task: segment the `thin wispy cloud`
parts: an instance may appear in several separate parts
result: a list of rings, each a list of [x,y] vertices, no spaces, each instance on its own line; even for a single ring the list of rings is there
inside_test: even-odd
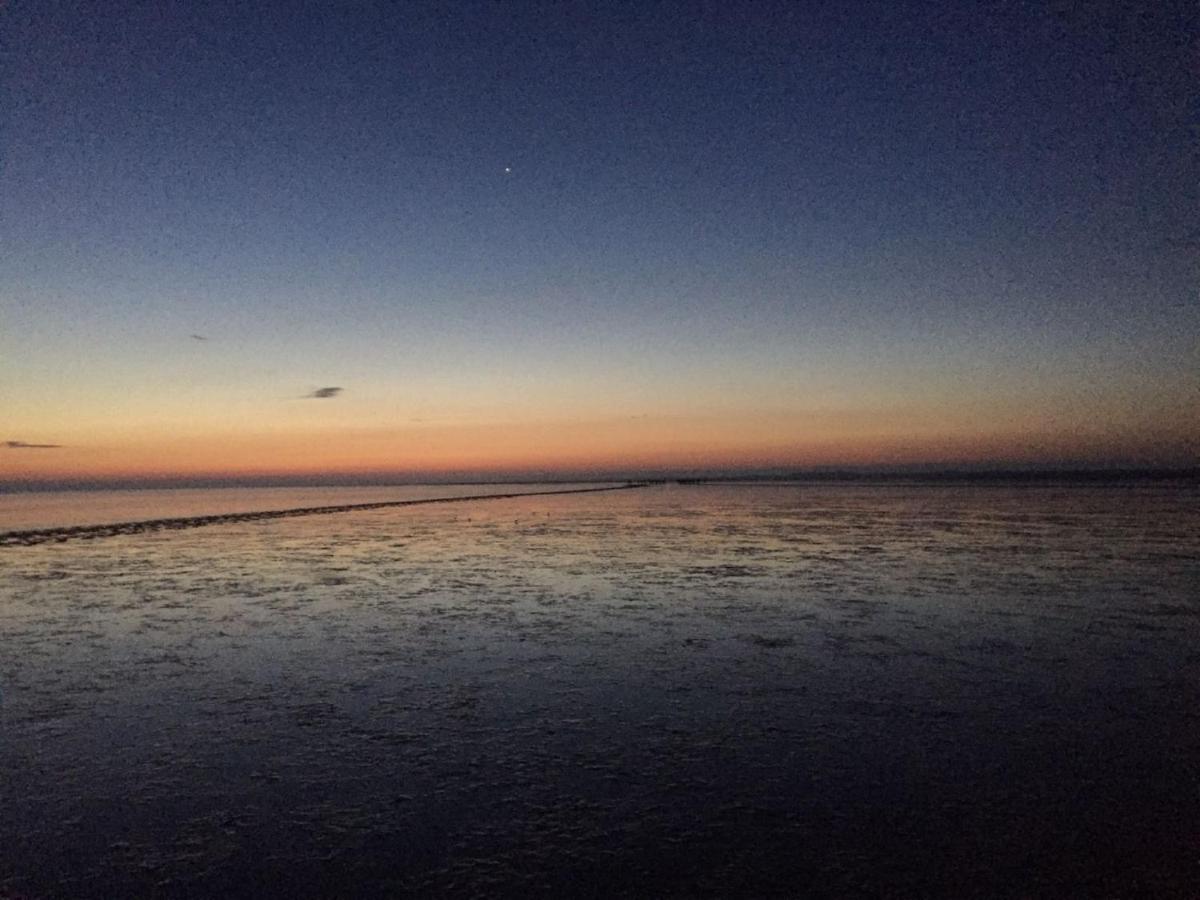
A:
[[[5,440],[0,446],[9,449],[58,449],[63,445],[44,443],[33,443],[16,440]]]
[[[325,387],[317,388],[309,394],[305,395],[305,399],[327,399],[336,397],[343,392],[343,388],[334,386],[335,387]]]

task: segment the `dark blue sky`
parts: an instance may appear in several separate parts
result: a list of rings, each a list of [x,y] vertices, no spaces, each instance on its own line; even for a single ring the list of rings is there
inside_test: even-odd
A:
[[[377,387],[446,365],[465,380],[509,377],[522,386],[582,371],[598,410],[644,399],[709,393],[714,410],[744,400],[789,408],[788,391],[826,398],[810,407],[879,407],[901,382],[911,394],[1004,392],[1010,406],[1042,400],[1064,410],[1095,394],[1097,416],[1166,390],[1174,410],[1196,391],[1197,9],[1195,4],[884,3],[628,4],[78,4],[13,2],[4,7],[3,166],[0,175],[4,378],[27,403],[43,406],[55,385],[80,404],[103,401],[98,386],[179,375],[171,342],[194,331],[239,342],[220,362],[241,384],[358,378]],[[65,370],[92,383],[73,395]],[[47,385],[45,360],[62,360]]]

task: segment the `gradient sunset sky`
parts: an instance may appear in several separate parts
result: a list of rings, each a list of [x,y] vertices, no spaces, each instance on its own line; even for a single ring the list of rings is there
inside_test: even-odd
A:
[[[1200,458],[1200,167],[1197,154],[1198,16],[1196,4],[730,3],[9,3],[0,6],[4,53],[0,98],[0,480],[296,473],[507,474],[919,464],[1195,465]]]

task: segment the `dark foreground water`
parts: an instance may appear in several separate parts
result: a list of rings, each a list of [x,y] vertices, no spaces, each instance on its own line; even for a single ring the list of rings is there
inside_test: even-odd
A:
[[[1200,497],[1194,483],[1135,485],[842,485],[657,487],[613,493],[476,501],[230,524],[0,549],[0,896],[495,894],[569,895],[1196,896],[1200,880]]]

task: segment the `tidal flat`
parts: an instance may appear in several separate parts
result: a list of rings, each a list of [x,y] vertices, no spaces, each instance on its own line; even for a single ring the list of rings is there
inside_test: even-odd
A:
[[[0,549],[0,896],[338,895],[815,896],[1192,896],[1200,874],[1200,491],[1194,481],[1133,484],[820,484],[658,485],[631,491],[482,500],[222,523]]]

